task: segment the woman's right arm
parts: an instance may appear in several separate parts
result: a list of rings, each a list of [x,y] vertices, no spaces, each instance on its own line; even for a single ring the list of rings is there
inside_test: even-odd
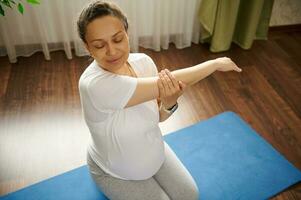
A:
[[[222,71],[230,71],[234,70],[239,72],[242,70],[237,67],[235,63],[231,61],[232,60],[228,58],[225,57],[211,60],[210,60],[194,66],[182,69],[176,70],[171,72],[174,76],[177,81],[183,81],[186,85],[190,86],[205,78],[217,70]],[[135,91],[125,107],[129,107],[148,101],[159,98],[159,91],[157,83],[159,76],[154,76],[156,77],[137,78],[137,86]]]

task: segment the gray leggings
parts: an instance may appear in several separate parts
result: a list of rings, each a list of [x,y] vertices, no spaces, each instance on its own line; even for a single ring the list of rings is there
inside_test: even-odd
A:
[[[165,149],[166,159],[157,173],[151,178],[144,180],[124,180],[113,177],[102,170],[92,159],[87,152],[87,162],[91,176],[105,196],[111,200],[195,200],[199,199],[199,191],[193,178],[183,164],[165,141]]]

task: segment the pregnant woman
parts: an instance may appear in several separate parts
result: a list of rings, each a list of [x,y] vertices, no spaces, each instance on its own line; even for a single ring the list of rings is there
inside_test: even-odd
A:
[[[130,53],[127,18],[115,4],[99,1],[95,1],[87,6],[81,11],[77,23],[78,34],[93,59],[92,63],[85,69],[79,80],[79,89],[83,115],[91,135],[91,139],[87,149],[87,161],[91,176],[100,189],[111,200],[195,200],[199,198],[199,191],[193,178],[169,146],[164,140],[158,124],[168,118],[178,107],[177,100],[183,93],[186,87],[194,84],[216,71],[242,71],[228,58],[220,58],[212,60],[190,67],[174,71],[162,70],[159,74],[156,66],[151,58],[145,54],[139,53]]]

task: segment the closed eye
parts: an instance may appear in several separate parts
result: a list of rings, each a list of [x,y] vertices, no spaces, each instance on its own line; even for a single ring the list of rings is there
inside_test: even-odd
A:
[[[118,43],[122,41],[122,39],[118,39],[120,40],[114,40],[115,43]]]
[[[104,47],[105,46],[95,46],[96,49],[100,49]]]

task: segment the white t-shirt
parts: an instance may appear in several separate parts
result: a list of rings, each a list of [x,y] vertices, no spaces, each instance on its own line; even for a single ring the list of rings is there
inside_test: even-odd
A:
[[[79,82],[79,86],[80,96],[84,119],[90,131],[91,137],[90,143],[87,150],[96,164],[107,173],[117,178],[128,180],[142,180],[150,178],[157,172],[165,160],[163,136],[159,127],[159,111],[156,99],[133,106],[125,108],[127,103],[134,93],[137,85],[137,78],[128,76],[115,74],[105,70],[100,67],[95,60],[87,68],[81,76]],[[149,77],[156,76],[158,73],[156,66],[150,57],[142,53],[130,53],[128,61],[138,77]]]

